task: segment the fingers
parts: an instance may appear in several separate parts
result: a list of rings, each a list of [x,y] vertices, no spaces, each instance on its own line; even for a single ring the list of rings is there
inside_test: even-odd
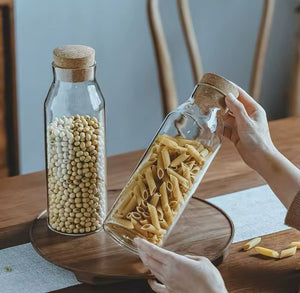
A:
[[[165,269],[163,264],[162,263],[157,261],[150,256],[142,252],[139,252],[139,255],[141,259],[145,266],[149,268],[153,275],[161,281],[163,281],[164,280],[163,273]]]
[[[246,91],[237,85],[233,83],[238,89],[239,91],[239,95],[238,99],[244,106],[248,114],[250,115],[256,111],[258,111],[261,107]]]
[[[228,108],[232,113],[235,118],[236,118],[237,122],[244,121],[246,121],[248,117],[248,115],[245,108],[243,104],[231,94],[229,94],[229,95],[225,97],[225,101]]]
[[[148,283],[150,287],[151,287],[154,292],[159,293],[167,293],[168,291],[168,290],[165,285],[159,283],[155,280],[151,279],[147,281],[149,282]]]
[[[147,241],[141,238],[135,238],[134,241],[137,246],[138,250],[143,253],[148,255],[155,260],[156,260],[161,263],[167,263],[172,255],[173,253],[170,252],[155,245],[154,245]]]
[[[201,256],[189,255],[185,255],[186,258],[197,261],[200,261],[204,258]]]

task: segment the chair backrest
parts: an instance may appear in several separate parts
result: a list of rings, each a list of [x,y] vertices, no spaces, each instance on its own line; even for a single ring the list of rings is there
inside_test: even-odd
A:
[[[0,0],[0,177],[16,175],[19,173],[18,127],[17,110],[16,87],[15,58],[14,31],[13,2],[12,0]]]
[[[152,37],[157,64],[159,81],[161,92],[161,97],[163,108],[163,114],[165,115],[177,107],[177,97],[175,84],[173,76],[172,64],[164,32],[161,21],[159,10],[159,0],[147,0],[147,10],[150,29]],[[260,95],[261,85],[263,76],[263,72],[265,60],[271,28],[275,4],[275,0],[264,0],[263,10],[261,20],[260,26],[257,38],[249,89],[249,92],[257,101]],[[193,80],[195,84],[199,81],[203,73],[202,63],[193,26],[189,8],[189,4],[188,0],[177,0],[177,6],[186,45],[189,56],[190,63],[193,75]]]

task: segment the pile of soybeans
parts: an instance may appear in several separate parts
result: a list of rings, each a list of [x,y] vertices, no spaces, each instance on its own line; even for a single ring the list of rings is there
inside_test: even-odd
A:
[[[55,118],[48,126],[47,144],[48,180],[48,206],[49,224],[52,229],[62,233],[73,234],[83,234],[93,232],[100,229],[105,218],[106,210],[105,161],[104,125],[100,125],[98,120],[94,117],[77,115],[75,116]]]

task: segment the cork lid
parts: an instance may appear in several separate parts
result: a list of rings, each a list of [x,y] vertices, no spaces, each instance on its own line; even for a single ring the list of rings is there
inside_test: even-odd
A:
[[[211,107],[217,107],[221,109],[221,113],[226,111],[225,97],[230,93],[234,95],[233,96],[237,98],[239,94],[237,87],[233,83],[226,79],[221,76],[215,74],[209,73],[204,74],[196,88],[192,96],[194,97],[195,102],[200,109],[204,112],[208,112]]]
[[[70,69],[82,69],[87,68],[94,65],[95,61],[95,50],[92,48],[87,46],[81,45],[63,45],[65,46],[55,48],[53,51],[54,65],[61,68]]]

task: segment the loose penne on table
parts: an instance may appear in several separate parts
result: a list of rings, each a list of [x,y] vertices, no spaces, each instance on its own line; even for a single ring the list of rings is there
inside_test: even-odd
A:
[[[256,237],[258,238],[255,238],[251,240],[244,245],[243,245],[242,249],[243,247],[243,250],[249,250],[256,246],[257,245],[261,242],[261,237]]]
[[[202,144],[195,140],[191,140],[178,136],[174,137],[165,134],[158,135],[144,159],[132,176],[130,181],[121,193],[120,197],[112,211],[112,215],[107,225],[112,228],[115,234],[121,233],[124,239],[124,234],[131,240],[138,236],[145,238],[149,241],[157,245],[161,245],[163,238],[167,231],[174,221],[179,212],[181,207],[189,197],[193,187],[193,183],[197,181],[206,162],[212,153],[211,148]]]

